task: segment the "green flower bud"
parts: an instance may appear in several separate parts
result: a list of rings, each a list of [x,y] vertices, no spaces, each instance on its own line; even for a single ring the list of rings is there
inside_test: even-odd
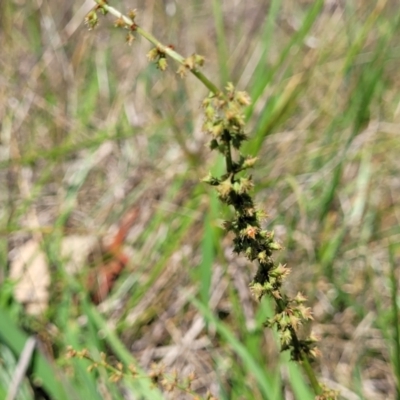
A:
[[[165,57],[161,57],[158,61],[157,64],[157,68],[161,70],[161,71],[165,71],[167,67],[168,66],[167,61]]]
[[[95,10],[92,10],[86,15],[85,19],[85,23],[88,27],[89,30],[91,30],[95,28],[97,26],[98,22],[98,18],[97,14]]]
[[[159,54],[159,52],[157,48],[155,48],[151,49],[147,54],[147,57],[149,61],[154,61],[158,58]]]
[[[284,347],[290,345],[292,341],[292,336],[290,330],[286,329],[280,333],[280,339],[281,345],[284,349]]]
[[[281,250],[282,248],[282,247],[279,243],[275,242],[270,242],[269,244],[268,242],[268,247],[272,250]]]
[[[132,21],[134,21],[137,15],[137,10],[135,9],[131,9],[130,11],[129,9],[128,16]]]
[[[205,59],[203,56],[196,54],[194,56],[195,60],[195,64],[200,67],[202,67],[204,65]]]
[[[114,23],[114,26],[118,28],[125,27],[126,25],[126,23],[123,17],[122,16],[118,18],[117,18]]]
[[[211,133],[216,137],[222,136],[221,135],[223,131],[223,126],[222,122],[220,122],[215,124],[214,124],[212,128],[211,129]]]
[[[243,163],[243,168],[252,168],[254,166],[258,159],[258,157],[250,157],[252,158],[247,158]]]
[[[228,197],[232,190],[232,184],[230,176],[229,178],[222,182],[218,185],[217,190],[219,194],[221,199],[226,200]]]
[[[201,180],[203,182],[209,184],[213,186],[216,186],[220,184],[220,180],[214,177],[209,173],[208,175]]]
[[[177,68],[179,69],[175,72],[182,78],[184,78],[187,74],[187,69],[185,65],[181,65]]]
[[[251,104],[251,100],[249,95],[245,92],[243,91],[239,91],[238,93],[237,91],[235,97],[239,104],[243,106],[247,106]]]

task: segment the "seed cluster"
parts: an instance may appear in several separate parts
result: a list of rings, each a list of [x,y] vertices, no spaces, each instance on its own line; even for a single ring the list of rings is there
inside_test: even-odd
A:
[[[203,103],[205,115],[204,129],[212,138],[209,144],[211,150],[217,150],[223,155],[226,161],[226,173],[219,177],[210,175],[204,178],[205,182],[215,187],[221,202],[233,207],[234,215],[231,220],[225,221],[224,226],[227,231],[233,232],[234,236],[233,243],[235,252],[244,254],[250,262],[258,261],[258,269],[250,286],[253,295],[259,300],[266,295],[272,297],[276,304],[276,314],[265,322],[265,326],[275,327],[279,334],[282,350],[290,350],[293,359],[299,361],[304,353],[312,357],[316,357],[315,338],[311,337],[304,340],[299,339],[297,333],[298,328],[303,322],[312,319],[311,310],[303,305],[307,298],[299,294],[292,299],[282,293],[282,283],[290,271],[285,265],[275,263],[271,254],[282,247],[274,239],[274,233],[261,228],[261,221],[266,215],[256,208],[251,193],[253,185],[252,178],[243,171],[253,167],[257,160],[253,157],[246,157],[240,154],[240,147],[247,137],[244,131],[245,121],[243,110],[251,102],[246,92],[236,91],[232,84],[228,84],[224,93],[213,94],[206,98]],[[233,160],[232,150],[237,152],[237,161]]]

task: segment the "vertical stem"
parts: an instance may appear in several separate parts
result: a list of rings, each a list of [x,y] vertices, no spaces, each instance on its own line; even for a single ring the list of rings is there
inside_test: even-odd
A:
[[[231,173],[233,169],[232,157],[231,152],[231,148],[230,143],[229,141],[226,145],[226,149],[225,153],[226,163],[227,173]]]
[[[301,364],[303,368],[316,395],[322,394],[322,389],[320,385],[313,369],[308,358],[307,354],[302,351],[298,337],[293,327],[291,327],[290,330],[293,342],[293,344],[301,358],[300,357]],[[276,299],[277,309],[279,313],[283,312],[286,308],[283,299]]]
[[[322,389],[315,375],[313,368],[312,368],[307,356],[303,352],[302,355],[301,363],[306,374],[315,393],[316,394],[322,394]]]
[[[231,142],[230,134],[228,131],[224,130],[222,137],[222,139],[225,145],[225,149],[224,154],[226,162],[226,166],[227,174],[229,174],[233,172],[233,164],[232,159],[231,146],[230,142]]]

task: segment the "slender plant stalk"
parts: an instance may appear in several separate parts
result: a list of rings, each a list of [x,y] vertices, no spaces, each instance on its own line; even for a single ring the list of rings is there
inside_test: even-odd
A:
[[[337,394],[320,384],[311,365],[311,361],[319,351],[315,347],[316,338],[299,339],[296,328],[303,322],[312,319],[311,310],[303,305],[306,299],[300,293],[293,299],[284,294],[281,289],[283,280],[289,274],[289,269],[282,265],[276,265],[272,258],[272,252],[281,248],[274,240],[273,233],[261,229],[261,220],[263,213],[257,210],[249,193],[253,185],[249,176],[237,175],[254,166],[257,159],[240,155],[238,161],[233,158],[233,149],[239,150],[242,142],[248,138],[244,132],[244,108],[250,104],[250,100],[244,92],[236,91],[232,84],[228,84],[223,92],[198,69],[203,65],[204,58],[195,54],[186,58],[170,47],[163,44],[149,33],[135,23],[136,11],[130,11],[129,17],[107,4],[105,0],[95,0],[98,5],[85,18],[90,29],[97,25],[97,12],[109,13],[118,18],[114,26],[128,29],[128,39],[133,39],[133,34],[139,34],[156,47],[148,53],[148,58],[156,63],[160,71],[167,68],[166,56],[170,57],[180,64],[178,72],[182,77],[189,70],[212,93],[202,102],[206,118],[203,130],[211,134],[210,149],[219,151],[224,157],[226,164],[226,173],[220,177],[207,176],[203,181],[215,187],[222,202],[234,208],[235,216],[232,220],[224,222],[226,230],[234,232],[234,252],[243,253],[249,260],[258,262],[259,267],[250,288],[254,296],[260,300],[266,294],[276,302],[276,315],[265,322],[265,326],[276,328],[280,336],[282,350],[290,350],[292,358],[301,364],[318,399],[331,400],[337,398]]]
[[[185,58],[180,54],[170,47],[163,44],[158,40],[150,33],[146,31],[139,26],[130,18],[119,11],[113,7],[108,5],[105,1],[99,0],[95,0],[98,5],[107,12],[122,20],[125,24],[125,25],[130,27],[140,35],[146,39],[162,52],[182,65],[185,63]],[[217,94],[220,92],[216,85],[209,80],[202,72],[195,68],[193,68],[189,71],[208,88],[212,93]]]
[[[198,398],[196,392],[191,389],[192,383],[196,377],[194,373],[190,373],[187,377],[183,379],[178,377],[178,374],[175,372],[169,375],[165,373],[165,367],[155,364],[151,364],[151,370],[149,374],[141,374],[135,365],[125,365],[119,361],[116,366],[110,364],[105,353],[101,352],[100,354],[100,358],[95,359],[86,348],[78,351],[70,347],[67,350],[66,357],[70,358],[87,359],[90,363],[87,371],[92,371],[100,368],[104,368],[108,372],[110,381],[113,382],[118,382],[125,378],[149,380],[150,379],[153,386],[161,388],[168,392],[173,392],[175,389],[193,396],[194,398]],[[205,400],[217,400],[210,393]]]

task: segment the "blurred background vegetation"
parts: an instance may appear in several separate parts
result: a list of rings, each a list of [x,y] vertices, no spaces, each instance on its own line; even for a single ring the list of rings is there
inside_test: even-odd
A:
[[[225,237],[220,225],[230,210],[222,209],[212,191],[198,181],[210,170],[221,170],[221,160],[209,154],[203,132],[201,102],[207,91],[193,76],[181,79],[172,60],[164,74],[148,63],[146,54],[152,46],[138,37],[131,46],[125,43],[125,33],[113,27],[113,17],[101,18],[99,27],[89,32],[82,22],[93,1],[8,0],[0,3],[0,219],[0,398],[5,398],[27,337],[35,336],[38,349],[20,386],[17,399],[123,399],[194,398],[181,390],[168,393],[152,388],[147,378],[135,379],[128,375],[115,384],[104,367],[87,372],[90,361],[66,356],[67,348],[88,349],[95,360],[105,351],[110,363],[136,364],[148,372],[153,362],[164,364],[168,372],[175,369],[183,380],[194,370],[193,390],[204,398],[208,389],[219,399],[313,399],[300,370],[278,351],[273,335],[261,326],[272,307],[267,301],[257,305],[247,289],[256,267],[233,255],[229,236]],[[398,314],[398,283],[400,196],[400,82],[399,12],[396,0],[237,1],[113,0],[112,5],[126,13],[131,7],[138,10],[137,23],[186,56],[197,53],[206,56],[205,73],[222,88],[229,81],[250,94],[254,102],[247,110],[249,140],[245,152],[260,157],[253,174],[257,205],[269,214],[266,223],[284,247],[277,257],[292,269],[286,291],[306,293],[314,313],[313,331],[319,336],[322,354],[315,366],[322,381],[348,399],[399,399],[400,365]],[[100,276],[115,261],[119,262],[99,300],[89,274]],[[118,250],[110,255],[101,250],[119,239]]]

